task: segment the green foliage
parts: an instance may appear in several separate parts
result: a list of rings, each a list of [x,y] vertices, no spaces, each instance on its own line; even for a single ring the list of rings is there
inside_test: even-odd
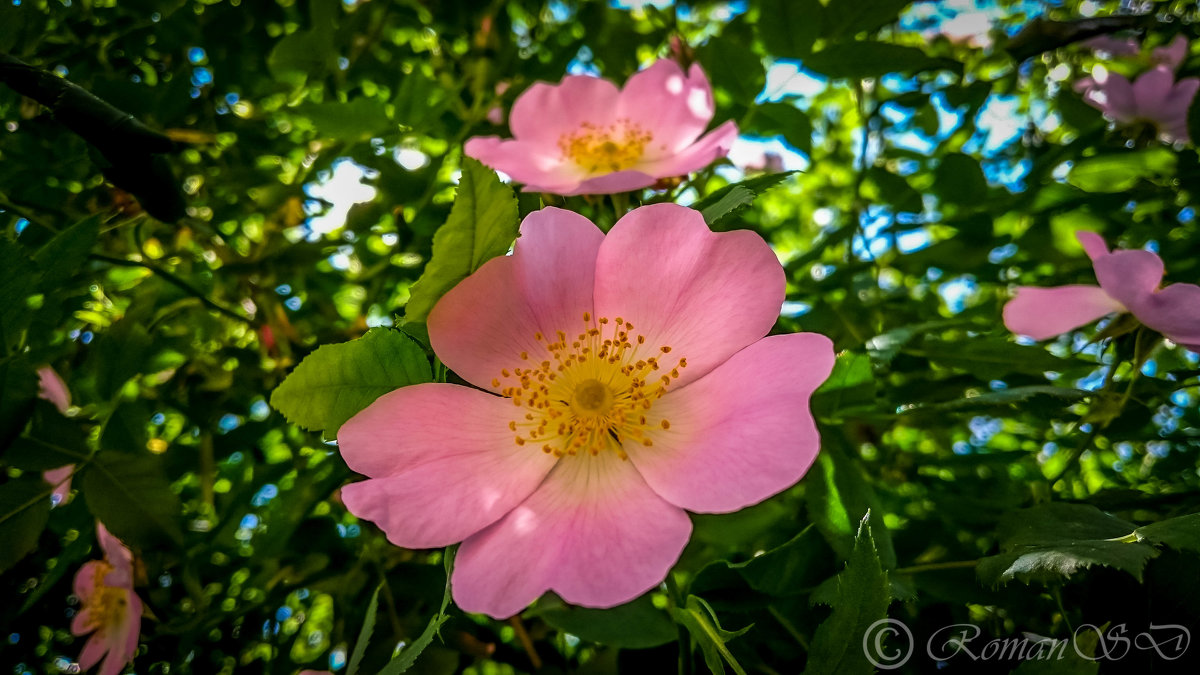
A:
[[[383,328],[369,330],[363,337],[346,343],[322,346],[306,357],[288,377],[271,394],[271,405],[278,410],[291,422],[310,431],[324,432],[327,437],[333,438],[342,424],[383,395],[400,387],[432,381],[432,375],[429,362],[422,348],[403,332]]]
[[[1199,16],[1189,3],[1159,3],[1146,15],[1114,1],[943,3],[900,0],[769,0],[650,3],[520,0],[441,2],[44,2],[0,3],[0,570],[2,661],[45,673],[78,656],[86,639],[69,634],[73,573],[98,556],[97,520],[136,550],[136,590],[147,606],[134,671],[190,674],[299,671],[460,673],[585,672],[865,672],[863,629],[890,612],[916,635],[917,651],[900,673],[930,671],[923,640],[947,624],[976,624],[982,641],[1031,634],[1063,639],[1081,625],[1199,624],[1200,480],[1200,360],[1123,318],[1039,342],[1013,338],[1001,314],[1015,287],[1096,283],[1075,231],[1096,231],[1114,248],[1156,250],[1170,283],[1200,281],[1200,222],[1194,214],[1200,167],[1194,144],[1162,144],[1148,125],[1120,126],[1084,100],[1073,84],[1101,67],[1134,79],[1149,65],[1149,50],[1181,35],[1195,43]],[[437,360],[424,322],[446,291],[515,244],[520,218],[547,204],[579,212],[606,229],[631,207],[672,201],[696,208],[713,230],[749,229],[769,241],[786,271],[786,304],[772,333],[818,331],[834,341],[838,362],[811,400],[822,449],[800,484],[734,514],[692,514],[694,534],[663,586],[612,610],[571,607],[550,593],[513,621],[465,614],[452,606],[444,551],[400,549],[345,508],[338,489],[355,479],[333,442],[340,425],[383,394],[414,383],[460,381]],[[627,195],[562,197],[522,191],[462,152],[469,137],[511,134],[504,119],[533,83],[593,69],[619,83],[657,57],[701,64],[713,84],[716,123],[736,121],[744,142],[713,166]],[[1097,673],[1097,665],[1068,649],[1061,663],[947,661],[946,670]],[[38,396],[38,369],[53,366],[73,394],[66,416]],[[1096,35],[1140,38],[1147,53],[1112,60],[1080,42]],[[52,507],[43,471],[74,464],[70,498]],[[1196,647],[1177,662],[1124,660],[1114,669],[1196,669]],[[13,74],[34,75],[54,96],[38,101]],[[1104,655],[1093,634],[1076,637],[1082,655]],[[1200,103],[1187,116],[1192,138],[1200,137]],[[1178,76],[1197,76],[1193,55]]]
[[[871,673],[875,671],[863,652],[862,644],[846,636],[864,636],[871,625],[887,616],[887,609],[891,599],[887,574],[882,567],[872,539],[869,512],[859,523],[846,569],[838,575],[832,613],[817,629],[810,652],[808,666],[805,672],[810,675],[831,674]]]
[[[443,294],[490,259],[506,253],[516,237],[519,225],[517,201],[510,188],[501,183],[495,173],[478,162],[469,158],[464,160],[458,192],[448,220],[439,230],[433,241],[433,256],[421,277],[412,289],[412,296],[406,306],[405,318],[410,321],[423,321]]]

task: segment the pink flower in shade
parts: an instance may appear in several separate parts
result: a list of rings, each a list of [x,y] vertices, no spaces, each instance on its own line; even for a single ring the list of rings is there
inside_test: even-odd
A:
[[[1075,234],[1093,263],[1099,286],[1071,285],[1053,288],[1019,287],[1015,298],[1006,305],[1003,312],[1006,327],[1013,332],[1040,340],[1050,338],[1083,326],[1111,313],[1130,313],[1143,324],[1190,350],[1200,353],[1200,285],[1180,283],[1160,287],[1164,273],[1164,265],[1159,255],[1143,250],[1127,250],[1109,251],[1103,239],[1096,233],[1081,231]]]
[[[684,175],[700,169],[726,154],[738,132],[732,120],[701,137],[715,113],[710,85],[700,66],[693,64],[686,74],[675,61],[664,59],[633,75],[621,90],[609,80],[588,76],[567,76],[557,85],[537,82],[518,97],[510,114],[511,141],[492,136],[469,139],[464,153],[526,185],[525,190],[569,195],[618,193],[649,187],[661,178]]]
[[[133,590],[133,554],[101,524],[97,523],[97,539],[104,553],[104,559],[88,561],[81,566],[74,579],[74,592],[83,605],[72,621],[71,632],[77,636],[91,634],[78,658],[81,669],[86,670],[105,658],[97,675],[117,675],[131,662],[137,650],[143,603]]]
[[[37,370],[39,381],[39,396],[53,404],[61,413],[66,414],[71,404],[71,395],[64,381],[50,366],[43,366]],[[51,497],[52,505],[58,505],[64,503],[69,497],[71,484],[70,479],[74,471],[74,465],[70,464],[43,473],[43,480],[55,487]]]
[[[1152,59],[1157,65],[1141,75],[1132,83],[1125,77],[1098,65],[1090,76],[1075,82],[1075,89],[1081,92],[1085,101],[1122,126],[1150,124],[1160,138],[1169,142],[1190,142],[1187,124],[1188,110],[1200,87],[1200,78],[1185,78],[1176,80],[1175,71],[1187,56],[1187,40],[1180,35],[1168,46],[1154,49]]]
[[[820,334],[804,333],[764,337],[776,321],[784,297],[785,277],[777,258],[762,238],[748,231],[711,233],[698,212],[672,203],[639,207],[619,220],[607,236],[583,216],[549,207],[526,217],[513,255],[491,260],[444,296],[429,316],[430,340],[441,360],[478,389],[450,384],[420,384],[387,393],[344,425],[338,435],[340,451],[351,468],[371,478],[344,486],[342,497],[349,511],[379,525],[395,545],[411,548],[439,547],[461,541],[452,578],[453,597],[462,609],[502,618],[517,613],[548,589],[574,604],[604,608],[627,602],[662,582],[690,537],[691,523],[685,512],[725,513],[754,504],[791,486],[803,476],[819,450],[819,436],[808,405],[810,394],[828,377],[835,359],[830,340]]]

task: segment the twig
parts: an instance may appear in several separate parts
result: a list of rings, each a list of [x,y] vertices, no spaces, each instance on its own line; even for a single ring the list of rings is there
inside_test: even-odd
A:
[[[205,306],[227,317],[247,324],[254,327],[258,327],[258,321],[239,314],[230,309],[219,304],[209,298],[202,292],[172,273],[149,263],[112,257],[100,254],[91,254],[88,258],[115,265],[129,267],[139,267],[149,270],[158,276],[196,298]]]
[[[514,629],[517,636],[532,665],[535,670],[540,670],[543,664],[538,654],[530,636],[519,616],[514,616],[509,619],[510,624]]]

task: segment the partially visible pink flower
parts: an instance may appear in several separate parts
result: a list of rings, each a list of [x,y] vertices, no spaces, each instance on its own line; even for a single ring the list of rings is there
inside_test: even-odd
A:
[[[52,403],[61,413],[66,414],[71,404],[70,392],[62,378],[49,366],[42,366],[37,372],[39,377],[40,397]],[[70,494],[71,483],[70,479],[74,470],[74,464],[68,465],[43,472],[43,479],[55,488],[51,496],[52,504],[56,506],[65,502]]]
[[[52,403],[62,414],[66,414],[71,404],[71,395],[64,381],[50,366],[43,366],[37,370],[39,381],[39,397]]]
[[[1015,298],[1005,306],[1003,314],[1006,327],[1013,332],[1040,340],[1050,338],[1083,326],[1111,313],[1130,313],[1143,324],[1188,349],[1200,353],[1200,285],[1179,283],[1161,287],[1165,267],[1159,255],[1143,250],[1120,250],[1110,252],[1100,235],[1080,230],[1075,234],[1092,260],[1099,286],[1071,285],[1051,288],[1019,287]]]
[[[71,632],[77,636],[91,634],[78,658],[81,669],[86,670],[105,658],[97,675],[118,675],[133,658],[137,650],[143,603],[133,590],[133,557],[131,551],[107,531],[103,524],[97,523],[97,538],[104,555],[104,560],[93,560],[83,564],[74,577],[74,592],[83,605],[72,621]]]
[[[1091,76],[1082,78],[1075,83],[1074,88],[1082,93],[1084,100],[1121,126],[1151,125],[1159,138],[1169,142],[1190,142],[1187,124],[1188,110],[1200,87],[1200,78],[1186,78],[1176,80],[1175,71],[1187,57],[1189,41],[1183,36],[1177,36],[1169,45],[1153,49],[1151,56],[1153,67],[1136,78],[1134,82],[1099,65],[1094,68]],[[1109,42],[1100,43],[1111,50],[1125,43],[1108,38]],[[1101,38],[1094,38],[1088,43],[1094,43]]]
[[[1084,41],[1081,44],[1108,57],[1114,57],[1133,56],[1139,54],[1141,49],[1140,44],[1137,40],[1126,38],[1119,38],[1109,35],[1100,35]]]
[[[1142,74],[1132,84],[1128,79],[1097,65],[1090,77],[1082,79],[1075,84],[1076,89],[1082,91],[1084,100],[1121,126],[1130,126],[1142,123],[1153,125],[1158,136],[1169,142],[1190,142],[1187,126],[1187,112],[1200,86],[1199,78],[1186,78],[1176,81],[1174,72],[1165,65],[1160,65]]]
[[[574,604],[604,608],[627,602],[661,583],[688,541],[692,526],[686,512],[726,513],[754,504],[791,486],[804,475],[819,451],[819,435],[809,408],[809,396],[830,374],[835,357],[830,339],[812,332],[764,337],[776,322],[785,294],[785,275],[773,251],[760,236],[747,230],[713,234],[697,211],[671,203],[637,208],[619,220],[607,235],[581,215],[549,207],[525,218],[514,253],[491,260],[445,295],[428,317],[431,343],[444,364],[479,389],[449,384],[420,384],[387,393],[346,423],[337,434],[340,451],[351,468],[371,478],[344,486],[342,497],[349,511],[380,526],[394,545],[427,549],[461,542],[451,580],[454,599],[462,609],[498,617],[513,616],[548,589]]]
[[[694,63],[686,74],[674,60],[662,59],[632,76],[621,90],[609,80],[583,75],[567,75],[558,85],[537,82],[518,97],[510,114],[511,141],[492,136],[471,138],[465,145],[466,154],[526,185],[525,190],[567,195],[619,193],[649,187],[662,178],[684,175],[702,168],[726,154],[737,134],[736,123],[729,121],[701,137],[715,112],[710,84],[699,65]]]

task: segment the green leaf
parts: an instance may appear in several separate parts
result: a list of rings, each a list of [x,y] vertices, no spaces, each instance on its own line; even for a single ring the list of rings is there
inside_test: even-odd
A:
[[[889,203],[898,211],[919,213],[925,209],[921,194],[910,185],[907,179],[891,172],[881,167],[871,167],[866,173],[864,184],[864,196],[871,200]]]
[[[81,485],[80,490],[92,514],[103,523],[115,536],[131,546],[147,550],[168,543],[182,546],[183,536],[178,521],[182,508],[178,495],[172,491],[162,469],[160,458],[146,453],[133,454],[116,451],[102,451],[77,474]]]
[[[1034,646],[1029,649],[1031,654],[1054,654],[1055,658],[1029,658],[1022,660],[1011,675],[1096,675],[1099,671],[1101,659],[1094,656],[1100,638],[1096,630],[1074,631],[1065,644],[1047,643],[1039,653]],[[1099,631],[1107,633],[1109,625],[1105,624]],[[1025,636],[1032,642],[1031,636]]]
[[[450,582],[456,549],[448,547],[445,560],[446,583],[442,602],[438,613],[433,616],[420,636],[407,646],[380,671],[378,675],[397,675],[405,672],[412,667],[418,658],[431,643],[434,637],[438,635],[442,625],[451,618],[445,612],[451,601],[451,589]]]
[[[826,444],[805,480],[805,496],[810,517],[825,538],[842,559],[849,559],[855,545],[856,530],[860,520],[869,514],[873,542],[878,542],[879,553],[886,569],[896,567],[896,557],[890,533],[883,522],[877,496],[858,465],[837,446]]]
[[[857,673],[869,674],[876,672],[864,653],[862,638],[873,624],[886,617],[891,598],[888,576],[882,567],[872,539],[868,513],[859,521],[853,549],[845,570],[838,575],[836,591],[832,603],[833,613],[817,627],[809,652],[806,675],[822,675],[826,674],[849,675]]]
[[[38,377],[35,370],[31,367],[25,354],[0,361],[0,450],[4,449],[10,441],[19,435],[26,426],[39,390]]]
[[[382,588],[381,584],[373,594],[364,617],[364,621],[354,648],[348,663],[346,675],[357,675],[375,626],[379,597]]]
[[[1041,347],[1021,345],[1005,339],[977,339],[950,341],[927,339],[920,346],[920,350],[934,363],[963,370],[984,380],[996,380],[1013,373],[1039,375],[1049,371],[1059,372],[1074,365],[1072,361],[1057,357]]]
[[[1187,128],[1191,139],[1200,139],[1200,94],[1193,99],[1188,109],[1187,118]]]
[[[784,596],[802,593],[819,581],[815,574],[824,568],[829,551],[815,526],[811,524],[786,543],[741,563],[727,563],[728,567],[736,571],[754,590],[774,596]]]
[[[399,128],[388,118],[384,102],[373,99],[362,97],[347,102],[305,103],[293,109],[297,114],[309,118],[322,138],[330,138],[350,142],[357,142]]]
[[[98,239],[100,227],[100,216],[93,215],[60,232],[44,245],[32,256],[42,273],[41,285],[48,292],[78,272],[85,264],[92,247]]]
[[[939,403],[919,403],[910,408],[906,409],[905,413],[919,413],[925,411],[954,411],[1011,408],[1018,406],[1031,406],[1032,402],[1044,398],[1046,403],[1055,403],[1060,407],[1068,403],[1078,401],[1093,395],[1093,392],[1067,387],[1060,387],[1052,385],[1028,385],[999,390]]]
[[[35,282],[38,276],[38,269],[22,247],[9,241],[6,237],[0,236],[0,298],[4,298],[0,305],[0,357],[18,345],[22,333],[32,315],[32,311],[26,302],[28,297],[35,293]]]
[[[742,35],[751,38],[746,24],[740,17],[726,26],[719,38],[711,39],[697,51],[697,56],[705,71],[711,79],[714,86],[727,92],[733,99],[732,103],[748,106],[754,101],[765,85],[765,71],[761,58],[740,39]]]
[[[692,204],[692,208],[701,211],[707,223],[712,227],[727,217],[749,206],[756,196],[779,184],[795,172],[789,171],[759,176],[723,187]]]
[[[331,69],[336,59],[331,43],[317,31],[295,31],[279,40],[272,49],[266,61],[268,69],[274,78],[295,86],[301,84],[309,77],[319,78]]]
[[[93,351],[88,360],[89,365],[94,364],[96,376],[95,385],[97,393],[104,399],[113,399],[131,378],[146,371],[149,363],[148,354],[154,342],[145,326],[134,317],[126,316],[99,337]]]
[[[988,192],[988,185],[978,160],[962,153],[950,153],[942,158],[934,173],[935,179],[934,190],[943,202],[966,205],[978,205],[985,202]]]
[[[948,59],[930,57],[919,48],[879,42],[860,41],[856,42],[830,45],[803,60],[803,65],[807,68],[832,78],[844,78],[859,79],[884,75],[890,73],[912,73],[933,69],[945,69],[961,71],[962,64]]]
[[[754,624],[749,625],[737,631],[727,631],[722,628],[712,608],[703,599],[689,594],[684,608],[672,607],[670,611],[675,620],[689,631],[693,645],[699,645],[709,670],[713,673],[724,674],[726,663],[738,675],[746,675],[746,672],[728,649],[726,643],[746,633]]]
[[[44,482],[40,476],[22,476],[0,485],[0,543],[0,572],[5,572],[35,548],[48,520],[50,508],[50,497],[53,487]]]
[[[751,126],[745,132],[767,136],[782,135],[787,143],[805,154],[812,154],[812,124],[807,114],[791,104],[778,102],[762,103],[756,107]]]
[[[50,402],[38,400],[34,410],[32,428],[28,434],[15,440],[2,456],[5,461],[23,471],[43,471],[87,460],[89,455],[84,432],[76,421],[64,418]]]
[[[641,649],[653,647],[674,641],[678,636],[675,625],[667,612],[655,606],[651,594],[646,594],[628,603],[609,609],[593,609],[568,605],[556,596],[546,595],[530,613],[557,629],[577,636],[584,640],[626,649]]]
[[[1140,580],[1146,563],[1159,554],[1152,544],[1141,542],[1134,525],[1103,512],[1093,506],[1081,504],[1051,503],[1011,513],[1002,519],[997,531],[1002,553],[980,560],[976,573],[981,581],[994,586],[1016,579],[1026,582],[1037,581],[1045,583],[1058,582],[1094,565],[1108,566],[1127,572]]]
[[[1162,147],[1139,151],[1111,153],[1080,160],[1073,167],[1067,177],[1067,182],[1087,192],[1110,193],[1123,192],[1132,188],[1144,179],[1161,178],[1175,174],[1176,154]]]
[[[456,198],[447,221],[434,235],[432,256],[420,278],[411,289],[411,296],[405,309],[407,321],[424,321],[438,300],[449,290],[492,258],[503,255],[509,250],[519,231],[518,204],[511,187],[503,184],[495,173],[474,159],[464,158],[461,177]]]
[[[814,41],[821,35],[823,9],[819,0],[761,0],[757,29],[762,40],[767,49],[773,56],[785,58],[802,58],[811,53]]]
[[[821,415],[832,415],[841,409],[875,403],[875,382],[870,357],[863,353],[845,352],[838,356],[831,375],[815,392],[812,399],[812,408],[815,413]]]
[[[862,32],[870,32],[896,19],[901,11],[910,4],[913,0],[855,0],[848,2],[841,0],[824,0],[826,6],[823,16],[823,35],[830,39],[853,36]]]
[[[432,371],[424,350],[405,333],[387,328],[373,328],[361,338],[344,343],[324,345],[307,356],[271,394],[270,404],[290,422],[311,431],[324,433],[326,437],[333,438],[342,424],[383,395],[404,386],[432,381]]]
[[[1200,553],[1200,513],[1172,518],[1141,527],[1136,530],[1138,537],[1158,545],[1165,545],[1176,550],[1189,551]]]

